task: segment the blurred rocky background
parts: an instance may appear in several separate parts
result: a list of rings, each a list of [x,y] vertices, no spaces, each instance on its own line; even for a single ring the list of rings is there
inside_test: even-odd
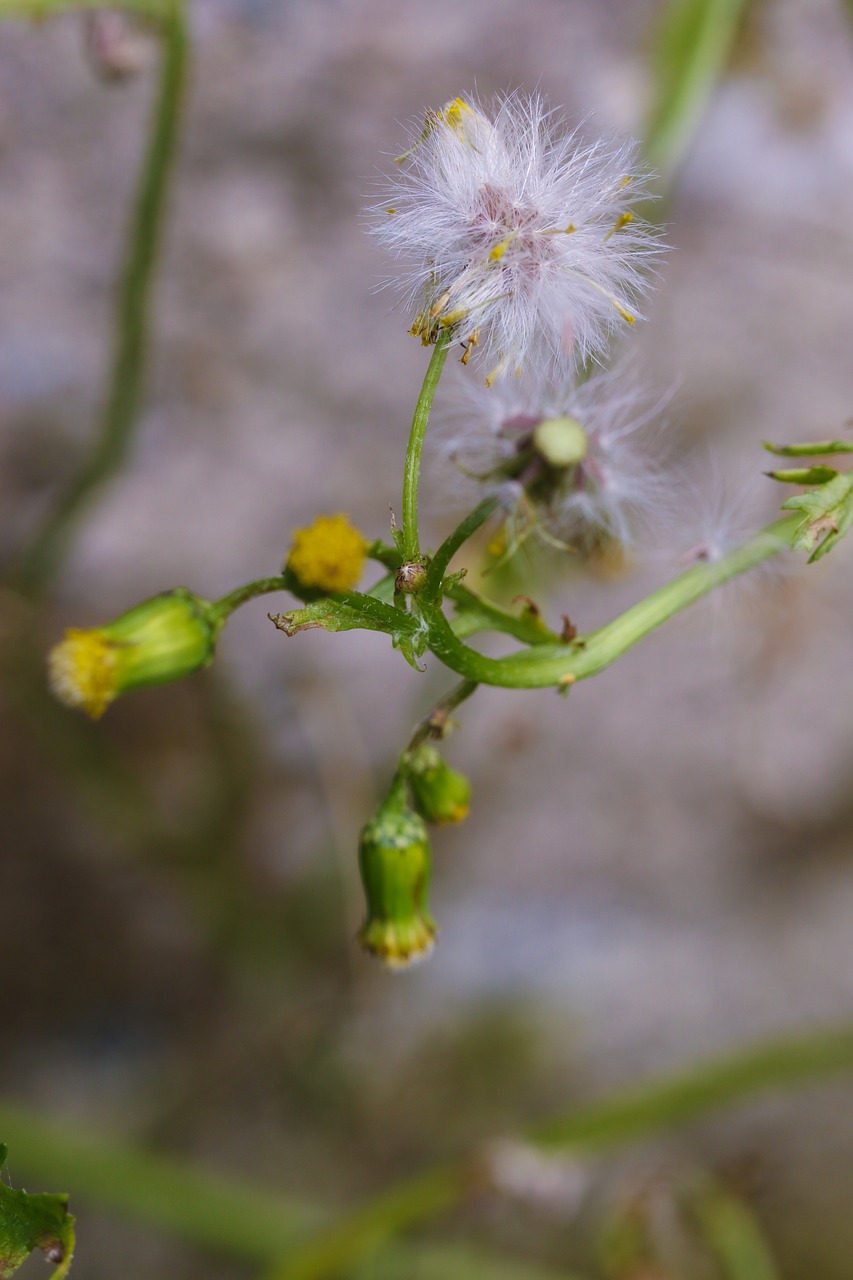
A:
[[[474,780],[469,822],[436,840],[435,910],[442,938],[428,965],[391,977],[358,952],[357,834],[413,724],[452,679],[434,663],[419,677],[374,634],[282,636],[266,621],[267,600],[247,606],[226,630],[216,667],[184,684],[127,697],[97,725],[83,724],[9,678],[0,693],[3,833],[0,867],[0,1085],[5,1096],[104,1132],[140,1140],[325,1205],[352,1200],[429,1160],[522,1128],[559,1107],[753,1039],[850,1015],[853,1004],[853,690],[850,659],[851,543],[812,569],[794,558],[701,604],[571,696],[485,689],[461,711],[449,757]],[[182,583],[211,598],[279,566],[293,527],[343,509],[371,536],[386,536],[425,354],[379,284],[392,268],[365,236],[362,210],[412,118],[460,93],[536,87],[589,128],[640,133],[652,92],[649,52],[655,0],[429,0],[194,0],[191,85],[158,285],[148,390],[129,465],[93,502],[30,645],[37,658],[69,625],[97,625],[154,591]],[[761,441],[841,436],[853,412],[853,24],[837,0],[765,0],[750,4],[727,75],[693,141],[665,214],[672,248],[636,346],[650,393],[667,398],[665,439],[683,494],[653,556],[613,577],[550,569],[538,597],[549,615],[594,627],[665,578],[700,540],[734,540],[773,515],[783,494],[766,479]],[[133,30],[130,76],[104,78],[80,15],[0,25],[0,545],[8,569],[74,471],[92,433],[108,361],[113,289],[155,81],[157,42]],[[765,1102],[542,1190],[534,1176],[475,1220],[506,1251],[588,1269],[605,1207],[697,1166],[740,1180],[787,1280],[849,1280],[853,1250],[853,1091],[840,1085]],[[242,1270],[78,1201],[81,1276],[237,1276]],[[424,502],[433,544],[460,511],[458,484],[433,457]],[[3,635],[16,630],[25,608],[10,589],[3,596]],[[705,1276],[682,1259],[660,1276]]]

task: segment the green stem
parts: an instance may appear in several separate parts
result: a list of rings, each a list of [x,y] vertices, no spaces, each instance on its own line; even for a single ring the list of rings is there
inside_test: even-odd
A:
[[[453,584],[444,593],[456,605],[457,612],[450,624],[455,635],[460,639],[485,631],[496,631],[510,635],[527,645],[561,644],[560,636],[547,626],[539,615],[530,608],[526,609],[520,614],[513,614],[490,601],[484,599],[460,584]]]
[[[425,580],[418,597],[427,603],[432,603],[441,591],[442,580],[452,558],[460,548],[485,522],[498,506],[498,500],[494,497],[488,497],[481,502],[456,528],[445,540],[430,561]]]
[[[799,517],[795,516],[776,522],[716,562],[706,562],[696,565],[645,598],[599,630],[570,645],[543,644],[503,658],[489,658],[466,645],[457,637],[444,615],[434,606],[423,610],[430,627],[429,649],[448,667],[467,679],[487,684],[518,688],[534,688],[567,684],[596,674],[611,664],[635,644],[670,618],[706,595],[715,588],[787,548],[799,523]]]
[[[214,603],[211,613],[215,624],[222,625],[235,610],[249,601],[259,596],[275,592],[290,590],[287,578],[281,575],[252,581],[237,588]]]
[[[616,1098],[571,1111],[535,1128],[528,1140],[545,1147],[567,1149],[578,1155],[592,1154],[677,1128],[723,1106],[738,1103],[769,1091],[808,1083],[825,1076],[853,1071],[853,1024],[760,1044],[651,1083],[637,1086]],[[457,1206],[477,1184],[476,1163],[469,1159],[434,1168],[386,1192],[327,1227],[267,1276],[267,1280],[324,1280],[337,1275],[389,1239]]]
[[[104,0],[0,0],[0,18],[21,18],[35,20],[40,20],[66,12],[81,11],[92,11],[104,8]],[[171,12],[174,0],[110,0],[110,8],[148,17],[166,17]]]
[[[120,468],[127,454],[141,403],[148,342],[148,323],[155,268],[163,230],[169,179],[175,156],[187,63],[187,37],[181,0],[170,0],[164,25],[164,45],[159,89],[127,239],[126,259],[117,299],[115,330],[116,337],[104,407],[98,432],[86,463],[51,512],[44,525],[23,556],[19,572],[21,584],[33,592],[44,588],[56,573],[70,546],[73,526],[96,491]]]
[[[477,683],[473,681],[463,680],[436,702],[429,714],[422,720],[414,732],[403,754],[409,755],[430,738],[438,738],[446,736],[450,714],[477,690]]]
[[[435,392],[447,357],[449,338],[443,335],[434,346],[416,406],[408,442],[404,473],[402,507],[403,558],[407,561],[414,561],[420,556],[420,547],[418,525],[418,495],[422,449]]]

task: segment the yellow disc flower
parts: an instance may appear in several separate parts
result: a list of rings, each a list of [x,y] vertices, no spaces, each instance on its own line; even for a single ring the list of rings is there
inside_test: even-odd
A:
[[[353,590],[362,574],[368,544],[359,530],[355,528],[343,513],[332,516],[319,516],[309,527],[294,530],[292,547],[285,566],[298,580],[302,587],[337,593]]]

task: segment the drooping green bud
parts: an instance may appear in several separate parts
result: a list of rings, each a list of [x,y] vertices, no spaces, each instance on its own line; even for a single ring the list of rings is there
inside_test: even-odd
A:
[[[212,660],[219,626],[212,616],[212,605],[184,588],[177,588],[139,604],[109,624],[93,630],[69,629],[61,642],[52,649],[48,659],[49,682],[55,695],[69,707],[82,709],[97,720],[116,697],[131,690],[177,680],[196,671]]]
[[[390,968],[402,968],[428,955],[434,944],[436,927],[427,907],[431,864],[429,837],[423,820],[396,796],[388,799],[362,830],[359,851],[359,863],[367,904],[367,918],[358,936],[362,946]]]
[[[577,465],[586,457],[588,446],[587,436],[580,422],[570,417],[556,417],[541,421],[533,432],[533,444],[540,456],[552,467],[562,469]]]
[[[471,787],[467,777],[449,767],[434,747],[426,745],[418,749],[411,760],[409,767],[409,780],[417,809],[428,822],[445,825],[462,822],[469,813]]]

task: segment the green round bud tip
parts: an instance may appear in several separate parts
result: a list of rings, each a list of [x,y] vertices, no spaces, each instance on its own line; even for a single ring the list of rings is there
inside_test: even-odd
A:
[[[467,817],[470,806],[471,788],[468,778],[448,766],[434,747],[425,746],[420,748],[411,762],[409,778],[413,795],[417,809],[427,822],[443,825],[449,825],[461,822]]]
[[[567,468],[578,464],[586,457],[588,446],[587,436],[581,423],[575,419],[566,416],[543,420],[536,428],[533,434],[533,443],[537,451],[548,464],[556,468]]]
[[[403,968],[429,954],[434,944],[437,929],[428,909],[428,894],[431,866],[428,834],[421,818],[410,810],[388,802],[364,827],[359,846],[359,863],[367,904],[367,918],[357,937],[363,947],[390,968]]]

